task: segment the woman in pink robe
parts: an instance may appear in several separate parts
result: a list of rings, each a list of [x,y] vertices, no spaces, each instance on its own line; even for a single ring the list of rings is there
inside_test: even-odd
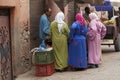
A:
[[[98,16],[94,13],[90,13],[89,16],[91,20],[90,24],[89,25],[87,36],[88,48],[88,65],[89,63],[88,67],[93,68],[97,68],[100,63],[101,63],[100,59],[101,53],[101,39],[103,39],[106,33],[106,28],[99,20]]]

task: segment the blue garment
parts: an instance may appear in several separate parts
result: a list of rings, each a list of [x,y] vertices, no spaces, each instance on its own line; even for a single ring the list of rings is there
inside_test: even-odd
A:
[[[42,41],[42,42],[40,46],[45,47],[45,42],[44,44],[45,37],[49,35],[50,31],[50,27],[48,26],[50,26],[50,22],[46,15],[44,14],[43,14],[40,19],[40,20],[39,24],[40,22],[39,26],[39,36]]]
[[[113,11],[113,6],[111,4],[110,0],[104,0],[104,3],[101,5],[95,5],[96,12],[97,11]]]
[[[87,68],[87,61],[86,46],[86,36],[87,30],[88,32],[87,26],[83,26],[79,23],[78,22],[74,22],[71,27],[70,30],[70,36],[69,49],[68,60],[68,64],[73,67],[80,68]]]
[[[45,40],[42,40],[42,43],[39,45],[38,50],[39,51],[44,51],[46,49]]]

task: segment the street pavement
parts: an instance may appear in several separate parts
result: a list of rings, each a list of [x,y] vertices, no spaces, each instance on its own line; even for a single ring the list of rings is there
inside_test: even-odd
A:
[[[110,47],[106,45],[107,46],[102,46],[102,62],[100,66],[98,67],[100,68],[88,69],[84,71],[69,71],[60,73],[58,72],[54,73],[52,76],[44,77],[36,77],[35,74],[35,70],[33,66],[32,70],[27,72],[23,74],[18,76],[15,80],[120,80],[120,52],[115,52],[114,50],[114,46],[110,46]]]

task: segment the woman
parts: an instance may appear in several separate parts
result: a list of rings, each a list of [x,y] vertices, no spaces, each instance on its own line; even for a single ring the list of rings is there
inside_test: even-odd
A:
[[[99,20],[98,16],[94,13],[90,13],[89,16],[91,20],[90,24],[89,25],[88,33],[87,34],[88,48],[88,59],[89,67],[92,68],[97,68],[98,66],[101,62],[100,58],[101,54],[101,39],[103,39],[106,33],[106,28]]]
[[[52,40],[52,44],[55,54],[54,52],[55,60],[55,67],[56,71],[64,71],[64,69],[69,65],[67,64],[68,58],[68,44],[67,46],[68,42],[67,41],[69,33],[69,29],[67,25],[64,21],[64,16],[63,12],[58,12],[56,16],[55,15],[55,20],[51,23],[50,30],[50,32]]]
[[[73,68],[76,70],[84,69],[87,68],[87,62],[86,47],[86,40],[87,26],[85,24],[85,20],[83,16],[81,15],[83,14],[78,13],[76,16],[76,21],[74,22],[70,28],[70,36],[69,47],[69,51],[68,64]]]

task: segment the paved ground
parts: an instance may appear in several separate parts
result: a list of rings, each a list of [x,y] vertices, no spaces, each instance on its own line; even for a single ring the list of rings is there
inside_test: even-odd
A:
[[[103,58],[102,63],[99,68],[93,69],[88,69],[84,71],[78,71],[74,72],[70,71],[61,73],[55,73],[51,76],[47,77],[37,77],[33,74],[35,74],[34,69],[34,68],[30,71],[24,74],[20,75],[15,79],[18,80],[120,80],[120,52],[114,52],[114,50],[113,46],[110,47],[106,46],[102,46],[103,54]]]

